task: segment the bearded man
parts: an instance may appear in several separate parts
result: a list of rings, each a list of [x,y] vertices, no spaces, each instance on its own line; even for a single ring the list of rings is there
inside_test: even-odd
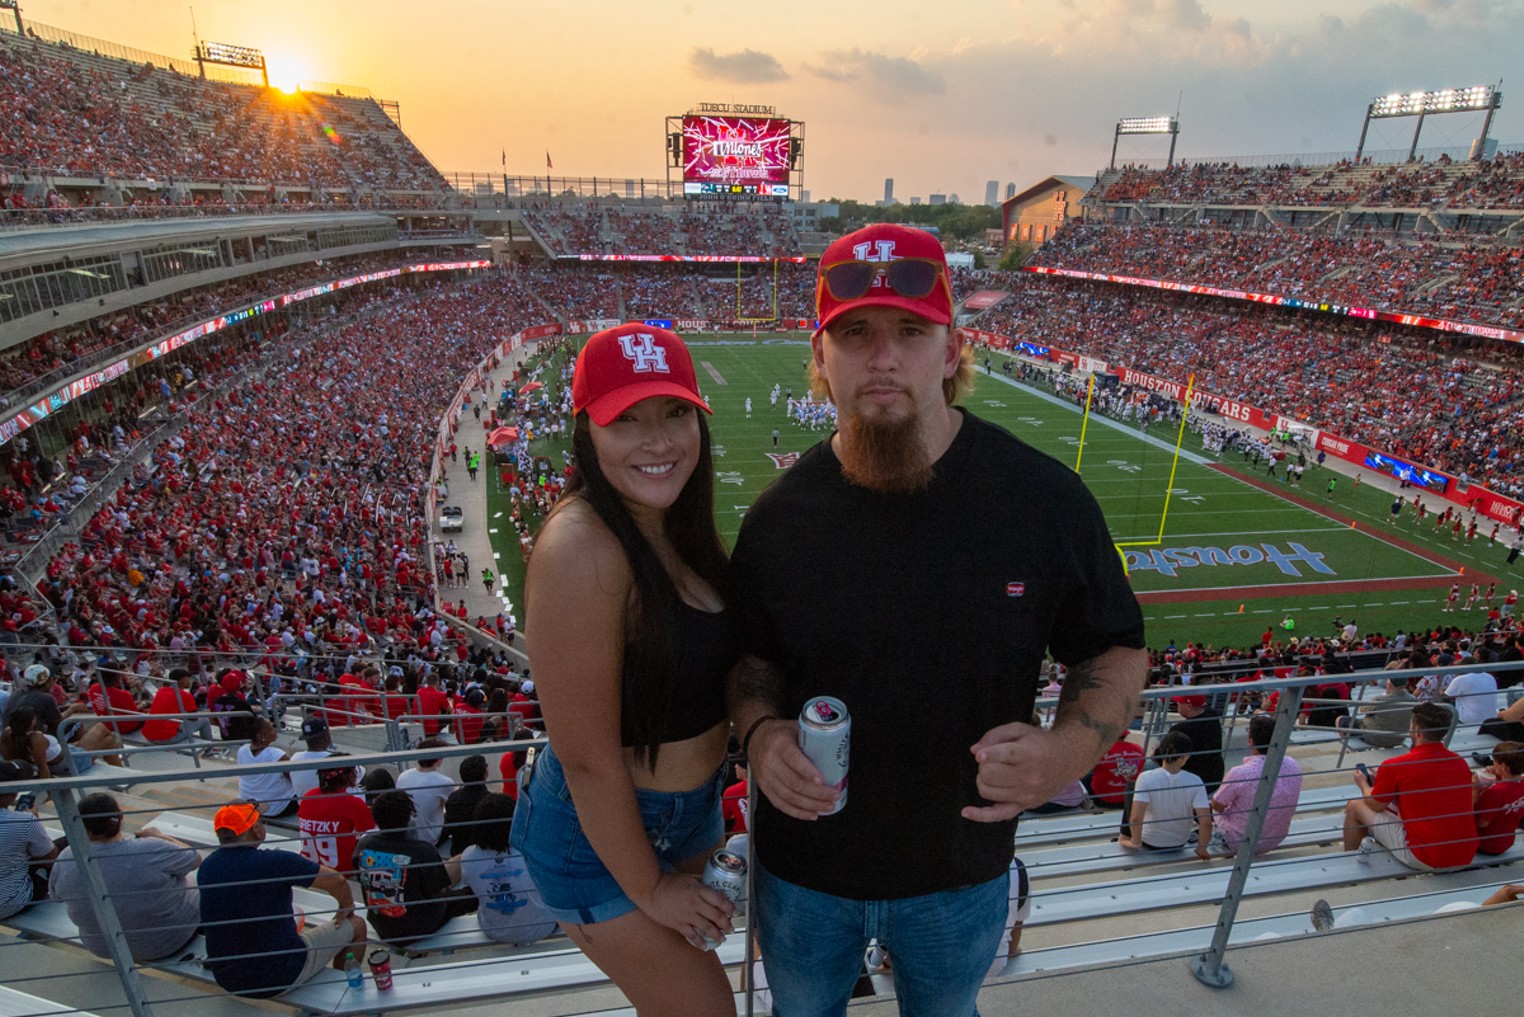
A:
[[[1142,618],[1099,508],[1072,470],[952,403],[973,381],[971,358],[953,324],[952,286],[940,241],[922,230],[880,223],[836,240],[820,260],[811,375],[817,394],[838,404],[839,431],[811,449],[749,509],[734,552],[734,588],[748,652],[731,677],[732,718],[760,794],[754,816],[756,919],[768,981],[779,1017],[843,1013],[869,938],[877,937],[892,956],[901,1014],[967,1017],[1005,925],[1016,817],[1086,774],[1132,718],[1147,671]],[[851,716],[848,801],[843,805],[799,747],[795,717],[817,695],[840,698]],[[1055,722],[1050,730],[1028,725],[1047,655],[1069,668]]]

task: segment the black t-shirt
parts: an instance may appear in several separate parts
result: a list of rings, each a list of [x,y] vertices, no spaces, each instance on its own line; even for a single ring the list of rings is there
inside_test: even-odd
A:
[[[963,806],[987,804],[977,793],[972,745],[991,727],[1030,718],[1045,652],[1070,665],[1117,646],[1143,647],[1143,620],[1098,506],[1073,471],[996,427],[966,413],[955,440],[936,465],[929,489],[913,495],[886,495],[848,484],[827,441],[812,448],[748,510],[732,560],[747,650],[779,667],[785,679],[784,715],[793,716],[815,695],[842,699],[852,718],[848,803],[840,813],[811,822],[793,821],[761,798],[754,828],[759,859],[774,875],[810,889],[856,899],[893,899],[987,882],[1007,870],[1012,856],[1015,822],[976,824],[960,817]]]
[[[488,793],[485,784],[467,784],[452,792],[445,800],[443,834],[450,857],[458,855],[474,842],[475,836],[474,816],[477,805]]]
[[[62,715],[56,701],[49,692],[36,689],[28,689],[27,691],[14,693],[7,703],[3,722],[8,725],[10,716],[18,708],[30,708],[41,722],[47,734],[57,737],[62,721]]]
[[[367,919],[382,939],[395,943],[430,934],[439,929],[448,918],[443,896],[451,881],[434,846],[415,838],[393,836],[388,833],[371,833],[360,840],[355,851],[356,868],[364,899]]]
[[[1201,778],[1209,795],[1213,794],[1224,777],[1224,759],[1222,755],[1222,716],[1210,708],[1195,718],[1179,720],[1169,730],[1182,732],[1190,738],[1192,749],[1183,769]]]

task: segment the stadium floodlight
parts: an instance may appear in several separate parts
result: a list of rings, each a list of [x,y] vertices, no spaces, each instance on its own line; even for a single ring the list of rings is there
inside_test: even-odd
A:
[[[201,77],[205,77],[205,64],[210,63],[241,68],[260,70],[265,87],[269,86],[266,62],[263,52],[256,48],[213,42],[201,42],[195,50],[195,58],[201,70]]]
[[[25,38],[25,33],[21,15],[21,10],[19,4],[19,0],[0,0],[0,10],[8,9],[12,11],[14,15],[16,27],[16,34],[20,37]]]
[[[1117,134],[1161,134],[1178,132],[1178,122],[1176,118],[1167,116],[1143,117],[1124,118],[1118,121],[1117,128]]]
[[[1425,116],[1448,113],[1485,111],[1486,115],[1482,129],[1471,156],[1479,159],[1485,151],[1485,144],[1494,111],[1501,106],[1502,94],[1493,84],[1403,93],[1397,92],[1375,98],[1369,103],[1356,154],[1356,163],[1361,160],[1370,120],[1403,117],[1418,117],[1408,157],[1411,162],[1416,152],[1419,137]]]
[[[1167,165],[1172,166],[1175,147],[1179,131],[1179,122],[1176,116],[1153,116],[1151,117],[1130,117],[1121,119],[1116,123],[1110,167],[1114,170],[1117,147],[1121,135],[1136,135],[1167,134],[1171,136]]]

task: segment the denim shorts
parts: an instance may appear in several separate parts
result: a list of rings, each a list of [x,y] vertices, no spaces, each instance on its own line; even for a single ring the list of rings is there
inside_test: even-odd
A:
[[[512,824],[510,845],[524,856],[527,869],[541,895],[544,911],[561,923],[590,924],[608,921],[636,910],[637,906],[625,893],[594,850],[583,831],[561,765],[549,747],[538,755],[528,786],[521,791]],[[723,767],[693,791],[675,793],[636,790],[637,802],[647,836],[663,871],[674,872],[679,864],[719,846],[723,838],[721,799],[725,777]]]

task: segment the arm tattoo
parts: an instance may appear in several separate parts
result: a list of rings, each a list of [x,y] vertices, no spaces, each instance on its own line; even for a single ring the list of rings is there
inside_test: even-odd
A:
[[[1118,738],[1124,729],[1124,724],[1094,716],[1081,702],[1086,693],[1104,689],[1107,684],[1100,676],[1093,659],[1081,662],[1070,668],[1063,682],[1059,696],[1059,710],[1061,715],[1072,719],[1095,735],[1102,746],[1108,746]]]
[[[784,695],[784,683],[782,674],[772,664],[749,655],[743,655],[730,674],[728,685],[728,697],[732,710],[747,701],[756,701],[776,711],[781,711]]]
[[[1103,683],[1097,678],[1093,662],[1088,660],[1072,666],[1063,680],[1059,696],[1059,705],[1069,705],[1077,702],[1085,692],[1101,688]]]

